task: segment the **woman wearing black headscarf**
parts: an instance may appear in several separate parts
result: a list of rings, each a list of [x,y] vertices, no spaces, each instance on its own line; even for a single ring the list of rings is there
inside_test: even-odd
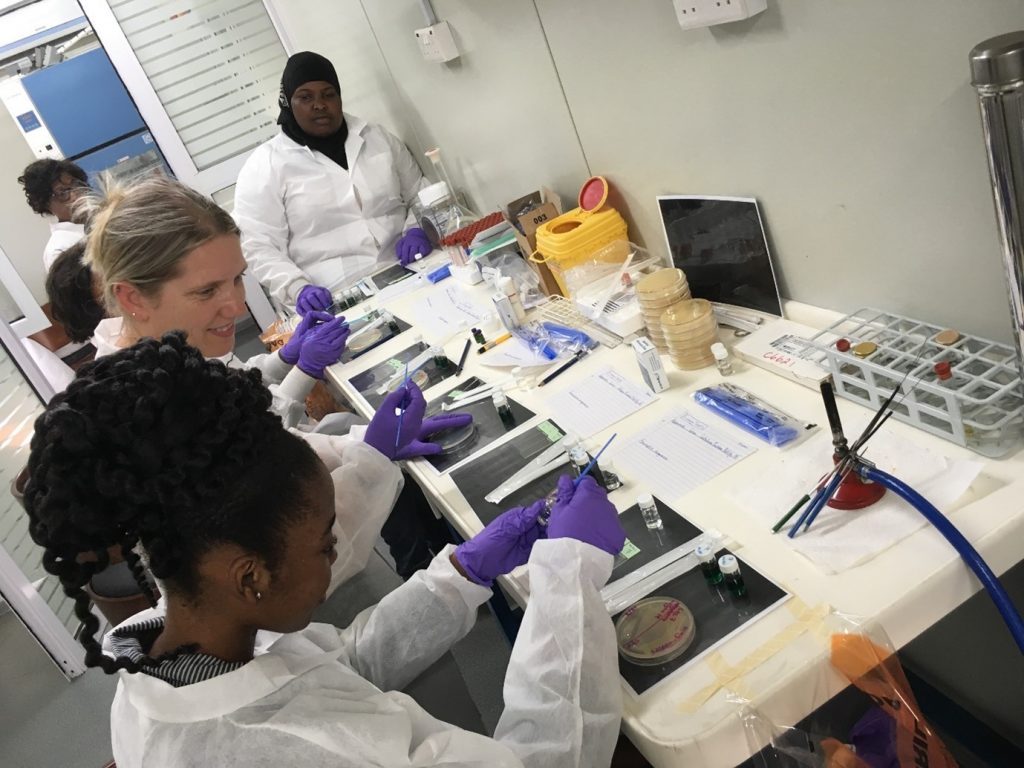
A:
[[[296,305],[300,312],[330,306],[330,293],[376,270],[378,262],[398,257],[404,262],[417,252],[426,255],[431,248],[408,208],[426,181],[411,154],[400,140],[381,127],[343,112],[338,77],[330,61],[316,53],[302,52],[290,57],[283,73],[279,98],[281,133],[256,149],[246,162],[236,182],[234,215],[242,232],[242,249],[257,278],[281,304]]]

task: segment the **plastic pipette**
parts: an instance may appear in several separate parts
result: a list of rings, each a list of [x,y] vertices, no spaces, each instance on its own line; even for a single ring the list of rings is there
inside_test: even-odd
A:
[[[405,405],[399,408],[398,421],[398,425],[396,433],[395,448],[396,455],[399,448],[402,426],[405,410]],[[409,380],[408,367],[408,361],[405,368],[405,376],[402,387],[407,392],[407,387]]]

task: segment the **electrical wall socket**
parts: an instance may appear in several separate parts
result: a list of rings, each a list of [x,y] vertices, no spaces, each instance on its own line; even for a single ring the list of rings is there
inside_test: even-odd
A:
[[[678,22],[683,29],[704,27],[743,20],[766,10],[768,0],[672,0],[675,10]]]
[[[460,54],[457,47],[450,27],[447,21],[442,21],[432,26],[414,30],[422,55],[427,62],[446,62],[458,58]]]

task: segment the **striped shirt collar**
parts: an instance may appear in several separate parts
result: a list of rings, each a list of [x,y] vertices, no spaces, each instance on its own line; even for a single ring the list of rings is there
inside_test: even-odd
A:
[[[175,687],[181,687],[205,681],[233,671],[243,666],[248,662],[228,662],[205,653],[182,653],[174,658],[162,660],[157,665],[144,665],[139,669],[142,673],[164,681]],[[131,624],[123,625],[111,631],[109,637],[110,649],[116,657],[124,657],[138,663],[148,658],[147,651],[164,628],[165,618],[161,616]]]

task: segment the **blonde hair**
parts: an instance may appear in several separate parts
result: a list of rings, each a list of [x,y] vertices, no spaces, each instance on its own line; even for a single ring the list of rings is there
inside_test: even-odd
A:
[[[101,181],[102,194],[87,195],[75,204],[75,213],[84,217],[88,234],[84,263],[88,264],[101,282],[105,302],[112,313],[121,314],[112,288],[118,283],[130,283],[148,297],[156,296],[165,282],[180,275],[180,261],[198,247],[219,236],[239,233],[239,229],[230,215],[209,198],[163,175],[151,176],[129,183],[119,182],[106,174]]]

